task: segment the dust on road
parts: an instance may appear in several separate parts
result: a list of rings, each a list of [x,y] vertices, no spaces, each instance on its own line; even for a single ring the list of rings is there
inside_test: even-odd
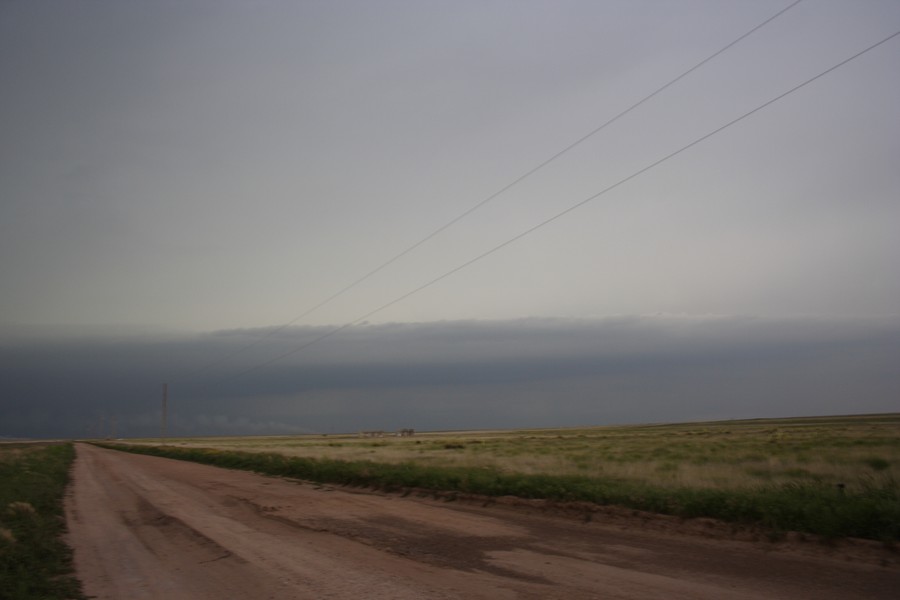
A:
[[[895,598],[900,587],[900,570],[893,555],[876,550],[852,556],[811,546],[800,549],[758,542],[712,539],[640,525],[637,520],[596,518],[589,522],[512,510],[506,507],[451,503],[425,498],[364,492],[281,479],[174,460],[115,451],[79,444],[66,511],[77,571],[88,595],[101,599],[398,599],[638,599],[802,599]]]

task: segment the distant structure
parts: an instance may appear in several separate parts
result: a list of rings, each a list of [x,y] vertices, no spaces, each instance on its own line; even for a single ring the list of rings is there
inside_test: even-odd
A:
[[[359,438],[367,438],[384,437],[386,433],[382,430],[372,430],[368,431],[359,431]]]
[[[381,430],[363,430],[358,432],[358,437],[363,438],[379,438],[384,437],[387,435],[385,431]],[[411,428],[404,428],[397,431],[394,435],[398,437],[411,437],[415,435],[415,430]]]

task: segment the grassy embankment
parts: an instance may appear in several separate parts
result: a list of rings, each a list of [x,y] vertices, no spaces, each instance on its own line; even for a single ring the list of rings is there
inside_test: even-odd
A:
[[[860,537],[894,542],[900,539],[900,415],[740,421],[708,423],[520,431],[428,433],[409,438],[358,439],[351,436],[303,436],[263,438],[218,438],[173,440],[164,448],[134,446],[133,450],[224,466],[325,482],[393,488],[411,488],[606,504],[687,517],[709,517],[760,527],[772,533],[799,531],[830,537]]]
[[[68,480],[69,469],[74,456],[72,444],[0,444],[0,597],[10,600],[40,599],[83,599],[79,583],[72,574],[71,551],[61,538],[65,529],[63,497]]]

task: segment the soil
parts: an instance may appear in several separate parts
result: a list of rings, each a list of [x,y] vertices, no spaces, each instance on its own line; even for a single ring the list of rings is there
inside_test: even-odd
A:
[[[773,543],[763,535],[709,520],[687,521],[588,505],[563,505],[510,498],[490,499],[452,495],[437,497],[418,492],[391,493],[329,486],[79,445],[66,510],[76,569],[86,594],[101,599],[413,599],[639,599],[801,599],[896,598],[900,585],[900,555],[877,543],[850,540],[828,545],[794,536]]]

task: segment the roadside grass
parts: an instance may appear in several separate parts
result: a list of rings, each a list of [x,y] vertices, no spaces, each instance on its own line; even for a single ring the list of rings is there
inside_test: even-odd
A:
[[[63,499],[69,476],[69,469],[74,457],[74,450],[71,444],[5,444],[0,444],[0,596],[5,600],[57,599],[84,600],[80,584],[73,574],[71,551],[61,538],[65,530]]]
[[[709,517],[763,528],[774,536],[789,531],[805,532],[829,538],[858,537],[893,543],[900,539],[900,415],[881,415],[866,417],[847,417],[500,432],[459,432],[418,434],[413,438],[356,438],[349,436],[302,436],[271,438],[225,438],[169,440],[168,446],[142,444],[116,445],[120,449],[321,482],[398,489],[408,488],[613,505],[684,517]]]

